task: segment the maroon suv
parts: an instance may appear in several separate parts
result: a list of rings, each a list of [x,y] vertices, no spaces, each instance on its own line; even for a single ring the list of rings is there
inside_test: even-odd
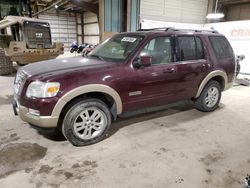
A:
[[[119,116],[128,115],[150,111],[153,109],[183,100],[192,100],[198,110],[207,112],[215,110],[220,102],[221,92],[231,87],[235,76],[235,57],[232,49],[227,39],[216,31],[178,30],[169,28],[162,30],[147,30],[129,33],[120,33],[105,41],[90,53],[88,58],[80,57],[75,57],[45,61],[25,66],[18,71],[15,81],[15,92],[14,111],[19,114],[22,120],[36,126],[49,128],[56,127],[61,129],[65,137],[74,145],[86,145],[95,143],[103,139],[107,134],[113,121]]]

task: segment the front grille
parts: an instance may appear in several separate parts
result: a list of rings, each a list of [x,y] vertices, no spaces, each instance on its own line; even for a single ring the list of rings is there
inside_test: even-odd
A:
[[[27,77],[28,77],[24,72],[20,71],[18,71],[14,82],[14,86],[15,94],[20,95],[21,93],[21,91]]]

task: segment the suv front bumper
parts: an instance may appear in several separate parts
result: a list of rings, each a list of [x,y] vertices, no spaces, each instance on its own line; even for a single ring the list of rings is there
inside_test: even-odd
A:
[[[60,118],[56,117],[48,116],[43,116],[35,115],[30,113],[28,108],[20,105],[15,101],[13,103],[13,107],[14,113],[15,115],[19,115],[20,118],[24,121],[36,126],[46,128],[53,128],[57,126],[58,120]]]

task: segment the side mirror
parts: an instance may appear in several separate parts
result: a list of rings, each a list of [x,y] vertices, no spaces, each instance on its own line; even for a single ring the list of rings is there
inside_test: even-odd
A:
[[[134,67],[139,68],[142,66],[145,67],[151,66],[152,62],[152,56],[141,56],[138,58],[136,58],[133,64]]]
[[[240,61],[244,60],[245,59],[245,55],[236,55],[237,60]]]
[[[152,57],[150,56],[141,56],[140,58],[140,62],[142,66],[147,67],[147,66],[151,66],[152,62]]]

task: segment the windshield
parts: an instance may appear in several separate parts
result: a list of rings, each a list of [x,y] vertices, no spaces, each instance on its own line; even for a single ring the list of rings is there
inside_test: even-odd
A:
[[[121,35],[117,35],[113,37],[104,42],[95,49],[89,54],[89,57],[103,59],[101,60],[116,62],[121,62],[127,59],[128,57],[135,49],[137,47],[144,37],[139,35],[135,36]]]

